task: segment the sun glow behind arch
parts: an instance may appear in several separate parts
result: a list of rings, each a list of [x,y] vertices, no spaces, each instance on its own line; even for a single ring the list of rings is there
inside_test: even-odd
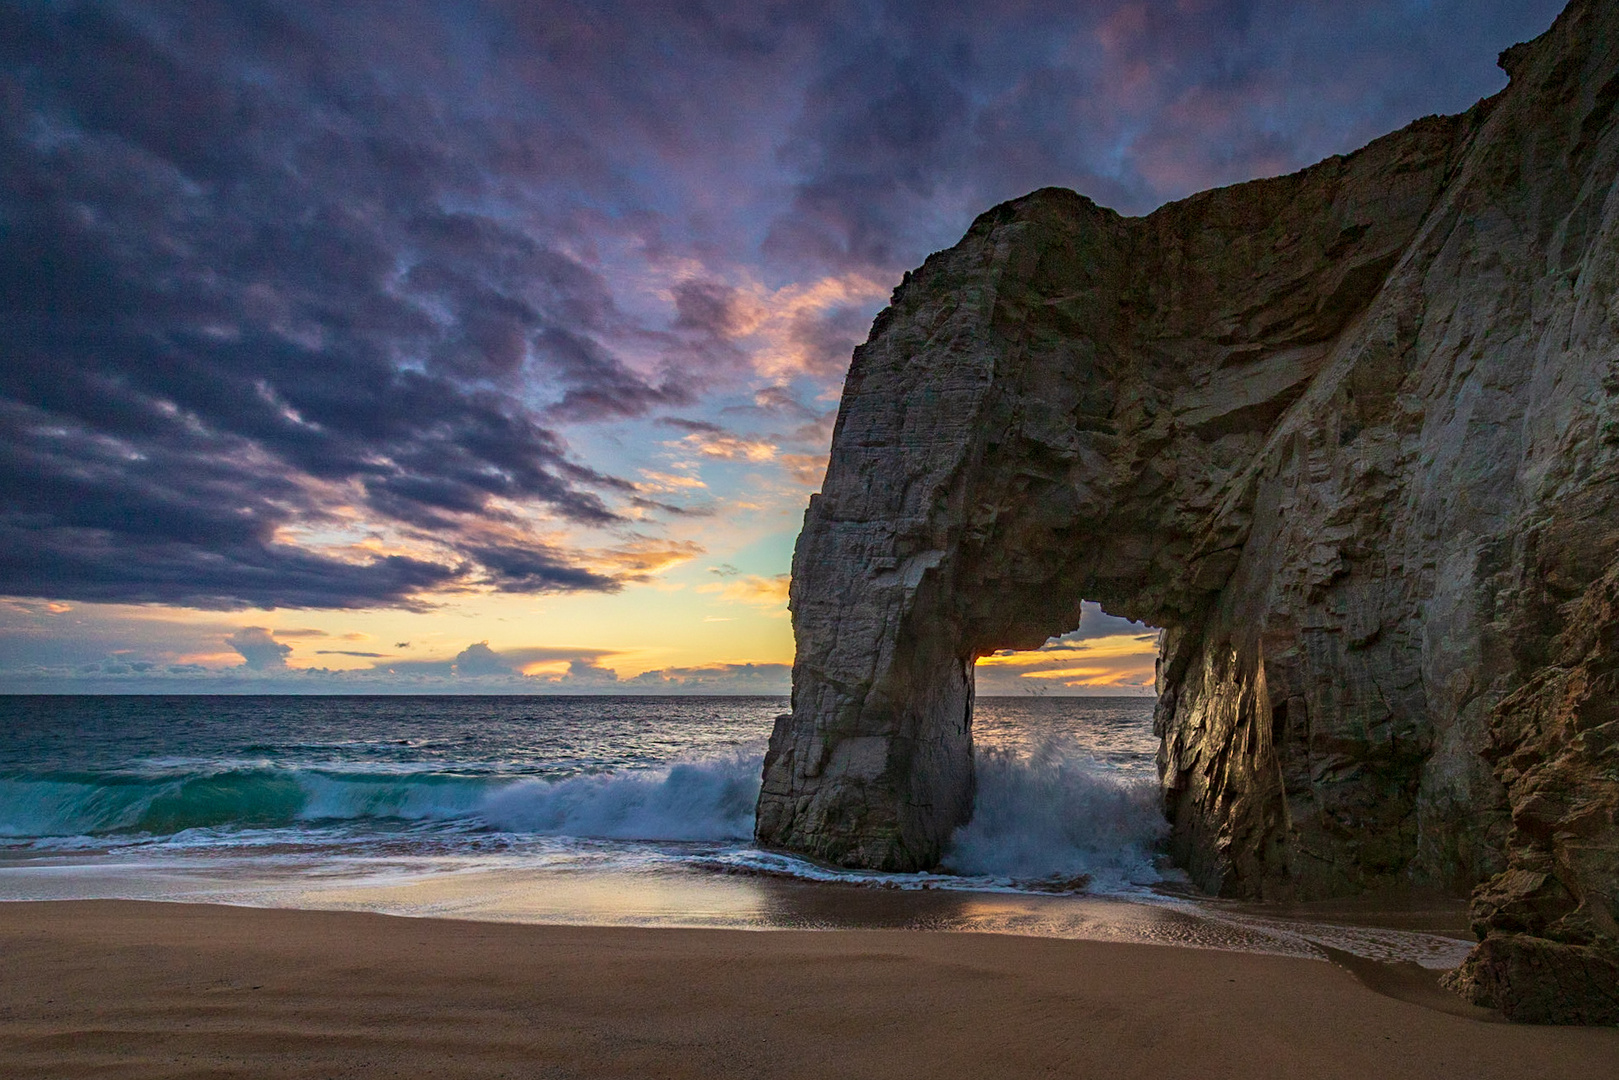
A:
[[[1143,695],[1153,693],[1160,632],[1152,627],[1106,614],[1098,605],[1086,601],[1079,629],[1051,639],[1037,650],[1001,650],[978,659],[975,676],[977,693],[984,696],[1035,694],[1076,695]]]

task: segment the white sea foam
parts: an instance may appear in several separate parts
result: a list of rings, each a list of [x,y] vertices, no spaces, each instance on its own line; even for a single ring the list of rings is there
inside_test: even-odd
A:
[[[945,867],[958,873],[1032,881],[1089,877],[1097,887],[1150,883],[1160,880],[1155,864],[1155,850],[1169,833],[1155,784],[1146,778],[1123,775],[1094,761],[1084,747],[1070,737],[1039,741],[1029,753],[995,749],[980,751],[977,760],[977,787],[973,819],[955,833],[944,861]]]
[[[582,776],[555,781],[537,780],[519,782],[494,791],[485,798],[477,812],[492,826],[514,832],[637,840],[690,841],[744,840],[752,836],[754,811],[760,784],[760,762],[755,752],[738,752],[718,757],[675,764],[667,769]]]

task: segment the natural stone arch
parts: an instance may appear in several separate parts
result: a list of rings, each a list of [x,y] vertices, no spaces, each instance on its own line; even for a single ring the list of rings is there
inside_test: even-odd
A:
[[[1310,898],[1409,881],[1461,888],[1495,875],[1474,899],[1475,925],[1490,936],[1470,960],[1460,984],[1519,1018],[1619,1022],[1619,691],[1612,643],[1619,636],[1619,65],[1619,7],[1575,0],[1543,38],[1502,55],[1512,85],[1458,118],[1433,118],[1294,175],[1206,193],[1127,220],[1070,192],[1048,189],[993,209],[901,285],[852,361],[822,493],[812,500],[795,554],[791,598],[797,646],[792,713],[778,720],[766,758],[756,826],[759,842],[850,865],[899,870],[930,866],[971,810],[973,659],[999,647],[1033,647],[1077,623],[1081,596],[1168,631],[1158,664],[1160,769],[1176,858],[1204,888],[1234,895]]]
[[[1082,597],[1169,631],[1168,665],[1187,667],[1214,600],[1234,569],[1250,525],[1254,467],[1285,413],[1329,358],[1332,338],[1367,304],[1437,196],[1463,121],[1431,122],[1305,174],[1201,197],[1144,220],[1124,219],[1064,190],[1048,189],[984,214],[957,248],[932,258],[900,288],[850,367],[824,491],[813,499],[795,557],[792,600],[798,643],[793,714],[773,737],[759,822],[760,839],[836,861],[897,870],[930,866],[972,806],[970,718],[973,661],[999,648],[1032,648],[1078,624]],[[1257,673],[1234,655],[1216,664],[1251,712]],[[1368,199],[1379,178],[1399,178]]]

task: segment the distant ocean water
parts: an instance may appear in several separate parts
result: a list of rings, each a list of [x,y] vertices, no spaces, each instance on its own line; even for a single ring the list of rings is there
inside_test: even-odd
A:
[[[1159,850],[1167,832],[1157,792],[1150,698],[980,698],[974,720],[978,780],[974,818],[955,834],[939,872],[899,875],[843,870],[755,847],[751,834],[765,741],[787,699],[772,697],[0,697],[0,900],[92,898],[183,900],[537,922],[736,927],[902,926],[1161,942],[1316,956],[1315,941],[1365,955],[1451,966],[1466,948],[1447,938],[1342,927],[1313,930],[1224,911],[1189,896]]]

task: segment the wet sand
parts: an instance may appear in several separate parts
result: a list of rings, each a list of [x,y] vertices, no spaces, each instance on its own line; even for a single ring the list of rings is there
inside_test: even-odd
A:
[[[1375,927],[1420,933],[1444,935],[1474,941],[1469,914],[1469,898],[1427,890],[1398,887],[1353,897],[1307,902],[1262,904],[1211,900],[1200,895],[1195,898],[1203,904],[1274,919],[1283,919],[1303,922]]]
[[[1364,911],[1270,907],[1213,900],[1191,892],[1114,894],[995,891],[955,887],[946,878],[907,888],[877,877],[862,884],[756,872],[721,872],[687,864],[643,870],[491,866],[474,860],[396,859],[267,861],[202,859],[128,863],[77,858],[0,862],[0,901],[127,899],[259,907],[360,911],[410,916],[535,924],[750,930],[931,930],[1171,945],[1318,958],[1330,947],[1376,960],[1411,960],[1434,969],[1454,967],[1473,945],[1465,927],[1465,903],[1452,900],[1435,916],[1394,896]]]
[[[549,926],[402,918],[375,914],[109,901],[0,903],[0,1076],[232,1077],[1023,1077],[1561,1077],[1608,1076],[1619,1057],[1619,1030],[1535,1028],[1495,1023],[1374,991],[1344,968],[1315,960],[1153,945],[917,930],[753,931]]]

